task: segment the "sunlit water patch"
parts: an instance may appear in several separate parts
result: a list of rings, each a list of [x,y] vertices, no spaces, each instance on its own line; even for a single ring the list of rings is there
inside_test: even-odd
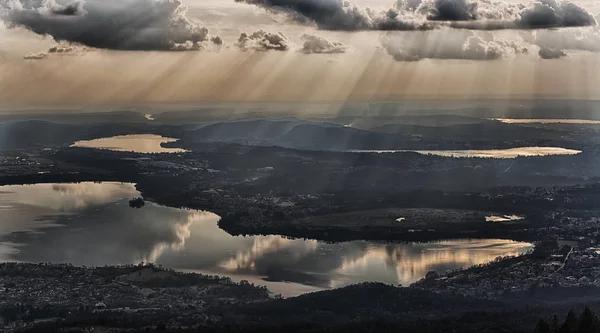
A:
[[[529,124],[527,123],[534,124],[583,124],[598,125],[600,124],[600,120],[575,119],[529,119],[507,118],[493,118],[490,120],[496,120],[504,123],[517,124]]]
[[[147,134],[137,134],[135,135],[125,135],[106,138],[102,138],[91,140],[84,140],[75,142],[71,147],[78,147],[102,149],[118,151],[122,151],[144,153],[179,153],[186,152],[186,150],[178,148],[165,148],[160,145],[163,143],[176,142],[178,139],[164,137],[159,135]]]
[[[336,287],[367,281],[406,285],[419,279],[432,270],[443,272],[447,270],[489,262],[499,256],[518,255],[531,248],[531,244],[504,240],[457,240],[426,243],[388,244],[359,241],[331,244],[310,240],[289,239],[278,236],[234,237],[218,228],[218,216],[209,212],[170,208],[148,202],[140,209],[129,208],[128,200],[141,195],[132,183],[81,183],[77,184],[43,184],[0,187],[0,261],[65,262],[87,266],[152,262],[179,270],[231,276],[235,280],[246,279],[258,284],[266,285],[274,292],[289,296],[311,291]]]
[[[476,150],[352,150],[348,152],[371,153],[387,153],[410,152],[414,152],[425,155],[433,155],[449,157],[466,157],[489,158],[503,158],[505,159],[521,157],[543,156],[556,155],[575,155],[581,153],[581,151],[577,150],[555,147],[522,147],[518,148],[500,149]]]
[[[498,216],[494,215],[492,216],[486,216],[485,218],[486,222],[506,222],[522,220],[524,219],[524,217],[515,215],[508,215]]]

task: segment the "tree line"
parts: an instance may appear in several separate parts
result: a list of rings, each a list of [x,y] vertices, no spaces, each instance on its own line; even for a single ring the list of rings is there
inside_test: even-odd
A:
[[[600,333],[600,321],[594,311],[587,306],[580,314],[576,314],[573,310],[569,311],[564,320],[562,322],[556,314],[551,319],[545,319],[543,318],[539,320],[534,330],[534,333]]]

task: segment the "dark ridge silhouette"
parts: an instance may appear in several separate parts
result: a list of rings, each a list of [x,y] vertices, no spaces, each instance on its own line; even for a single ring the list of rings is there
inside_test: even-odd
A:
[[[334,122],[362,129],[372,129],[383,126],[390,125],[409,125],[433,127],[442,127],[456,125],[477,124],[485,122],[493,122],[492,120],[476,117],[448,114],[442,114],[438,115],[418,115],[388,116],[384,115],[372,116],[340,116],[330,119]]]
[[[372,129],[372,131],[385,133],[406,134],[417,135],[426,137],[450,140],[464,140],[468,139],[475,140],[495,140],[499,141],[506,140],[518,140],[551,139],[557,135],[556,131],[544,129],[528,127],[518,124],[509,124],[496,121],[484,121],[484,122],[465,124],[457,124],[441,127],[397,124],[387,125],[377,127]]]

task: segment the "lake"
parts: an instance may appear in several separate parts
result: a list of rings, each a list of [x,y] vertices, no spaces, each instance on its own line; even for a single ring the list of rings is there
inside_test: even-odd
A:
[[[186,150],[178,148],[165,148],[160,145],[163,143],[176,142],[178,139],[164,137],[159,135],[147,134],[136,134],[134,135],[126,135],[95,139],[91,140],[84,140],[75,142],[71,147],[78,147],[104,149],[118,151],[122,151],[144,153],[179,153],[186,152]]]
[[[596,125],[600,124],[600,120],[576,119],[534,119],[504,118],[493,118],[490,120],[496,120],[504,123],[519,124],[529,124],[527,123],[536,124],[583,124]]]
[[[378,281],[386,283],[407,285],[421,278],[430,270],[443,271],[489,262],[499,256],[518,255],[530,249],[533,245],[507,240],[452,240],[430,243],[390,244],[361,241],[330,244],[311,240],[295,240],[277,236],[235,237],[218,228],[218,216],[209,212],[170,208],[147,202],[142,209],[129,208],[129,200],[140,195],[132,183],[90,183],[74,184],[47,184],[0,186],[0,261],[63,262],[89,266],[151,262],[179,270],[231,276],[233,280],[245,279],[257,284],[266,285],[271,291],[288,296],[366,281]]]
[[[475,150],[350,150],[347,152],[362,153],[387,153],[410,152],[414,152],[425,155],[433,155],[449,157],[466,157],[489,158],[505,158],[503,159],[522,157],[558,155],[575,155],[582,152],[578,150],[554,147],[519,147],[521,148],[497,149]]]
[[[434,155],[450,157],[468,157],[491,158],[510,158],[555,155],[573,155],[581,153],[582,151],[556,147],[519,147],[521,148],[474,150],[349,150],[346,152],[361,153],[385,153],[414,152],[426,155]],[[88,140],[76,141],[71,147],[81,147],[143,153],[180,153],[188,151],[180,148],[165,148],[160,145],[163,143],[174,142],[178,139],[164,137],[159,135],[149,134],[135,134]]]

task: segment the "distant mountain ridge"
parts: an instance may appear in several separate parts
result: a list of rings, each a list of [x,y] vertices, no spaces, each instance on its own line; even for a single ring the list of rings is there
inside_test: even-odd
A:
[[[518,124],[509,124],[492,120],[460,116],[445,115],[439,116],[384,117],[372,122],[374,124],[384,120],[393,122],[369,129],[359,128],[338,123],[341,120],[351,120],[344,118],[334,118],[335,122],[323,121],[319,122],[293,118],[268,118],[219,122],[208,124],[182,134],[181,138],[184,143],[218,142],[282,147],[315,150],[365,150],[410,149],[414,147],[425,147],[429,142],[433,144],[442,140],[446,143],[473,142],[491,148],[499,143],[538,140],[552,140],[557,134],[556,130],[529,127]],[[416,125],[417,122],[435,126]]]
[[[390,122],[368,129],[355,127],[325,119],[319,121],[302,119],[293,117],[249,119],[204,123],[168,125],[155,121],[136,122],[116,121],[111,122],[73,123],[52,122],[45,120],[33,120],[15,121],[0,123],[0,148],[21,148],[34,146],[61,145],[72,143],[78,140],[86,140],[128,134],[156,134],[181,139],[170,146],[193,149],[195,144],[210,143],[240,144],[254,146],[277,146],[296,149],[345,151],[349,150],[480,149],[489,149],[499,147],[517,147],[525,145],[535,145],[548,146],[557,138],[569,136],[568,132],[558,128],[544,128],[469,117],[445,116],[376,117],[370,125],[386,121]]]
[[[335,122],[345,124],[351,127],[366,129],[372,129],[388,125],[408,125],[434,127],[442,127],[456,125],[476,124],[491,121],[489,120],[475,117],[456,115],[443,114],[439,115],[416,115],[394,116],[377,115],[373,116],[339,116],[331,119]]]
[[[213,123],[205,125],[193,131],[186,133],[197,139],[203,139],[209,141],[226,141],[249,140],[273,140],[281,137],[299,125],[316,125],[324,127],[340,127],[340,125],[329,123],[315,123],[299,119],[292,117],[287,118],[239,120]]]
[[[236,121],[213,123],[183,134],[182,141],[193,142],[224,142],[257,145],[276,145],[284,147],[323,150],[334,150],[359,149],[384,146],[389,147],[400,144],[410,139],[410,136],[382,133],[348,127],[338,124],[327,122],[318,122],[296,119],[259,119]]]
[[[84,140],[128,134],[149,134],[159,132],[168,133],[168,128],[164,128],[159,126],[150,126],[138,123],[105,123],[83,124],[74,124],[56,123],[43,120],[26,120],[24,121],[0,123],[0,149],[7,149],[23,148],[70,144],[78,140]]]

